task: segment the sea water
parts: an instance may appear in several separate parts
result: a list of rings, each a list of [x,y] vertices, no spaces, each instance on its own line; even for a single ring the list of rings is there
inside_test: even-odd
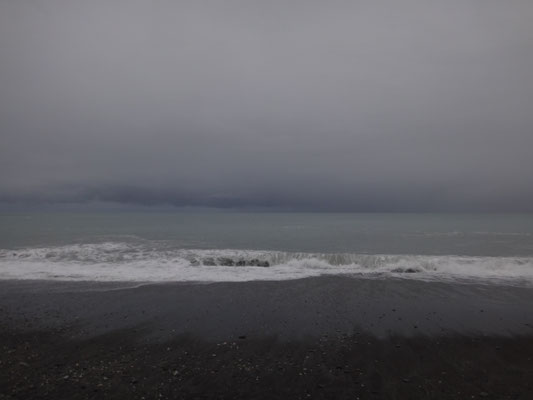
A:
[[[368,214],[314,213],[255,213],[207,211],[197,212],[116,212],[43,212],[0,214],[0,279],[29,279],[89,281],[175,282],[196,281],[203,282],[295,279],[323,275],[340,275],[373,279],[403,279],[453,281],[522,286],[533,286],[533,214]]]

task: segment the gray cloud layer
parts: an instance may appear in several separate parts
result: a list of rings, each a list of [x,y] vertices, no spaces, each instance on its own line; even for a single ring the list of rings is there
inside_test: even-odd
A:
[[[142,1],[8,0],[0,2],[0,201],[115,201],[129,203],[346,210],[533,210],[533,2],[488,0],[402,1],[226,0]]]

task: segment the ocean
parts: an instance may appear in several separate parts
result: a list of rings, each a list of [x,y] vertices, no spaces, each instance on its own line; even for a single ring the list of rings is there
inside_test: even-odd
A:
[[[264,280],[275,281],[329,275],[374,279],[400,279],[470,283],[493,285],[533,286],[533,214],[366,214],[316,213],[254,213],[205,211],[201,212],[44,212],[0,214],[0,280],[104,281],[109,282],[222,282]]]

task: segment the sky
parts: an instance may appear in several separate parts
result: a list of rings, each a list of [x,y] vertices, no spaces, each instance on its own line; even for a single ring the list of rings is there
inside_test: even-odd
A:
[[[0,5],[0,204],[88,204],[96,202],[150,206],[188,206],[333,211],[533,211],[533,2],[529,0],[406,0],[402,1],[222,0],[1,0]]]

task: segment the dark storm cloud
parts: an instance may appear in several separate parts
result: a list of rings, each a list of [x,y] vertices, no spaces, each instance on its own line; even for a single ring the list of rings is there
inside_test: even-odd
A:
[[[13,1],[0,1],[0,202],[70,202],[109,201],[125,203],[363,211],[396,210],[533,210],[533,24],[533,2],[519,1],[290,1]]]

